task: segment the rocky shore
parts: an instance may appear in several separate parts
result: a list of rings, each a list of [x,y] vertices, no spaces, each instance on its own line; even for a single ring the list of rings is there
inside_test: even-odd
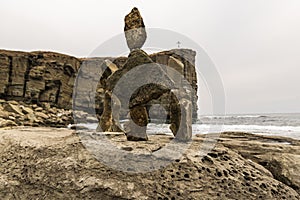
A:
[[[124,34],[130,53],[127,57],[78,58],[53,52],[21,52],[0,50],[0,199],[146,199],[201,199],[300,199],[300,141],[287,138],[261,136],[244,133],[232,133],[192,135],[192,121],[197,119],[197,105],[198,95],[197,76],[195,64],[196,52],[190,49],[175,49],[148,55],[142,48],[147,38],[144,20],[136,7],[125,18]],[[147,135],[147,125],[153,119],[166,119],[171,123],[170,128],[174,136],[163,134]],[[65,128],[70,124],[82,123],[95,122],[99,125],[96,132],[75,126],[74,130]],[[126,74],[147,65],[146,71],[139,70],[125,82],[120,81]],[[125,117],[128,121],[121,128],[119,121]],[[126,87],[118,88],[118,84]]]
[[[181,158],[160,169],[144,173],[128,173],[115,170],[100,162],[83,146],[82,139],[75,131],[61,128],[19,127],[12,130],[0,130],[0,199],[7,199],[112,199],[256,199],[300,199],[299,180],[300,165],[299,160],[300,142],[296,140],[285,138],[260,136],[243,133],[225,133],[221,134],[215,147],[207,155],[201,156],[199,149],[208,135],[198,135],[194,137],[191,145]],[[150,135],[148,141],[138,142],[127,141],[124,134],[105,134],[120,150],[137,154],[152,154],[170,142],[173,137],[166,135]]]
[[[59,127],[67,127],[68,125],[73,123],[73,118],[71,110],[57,108],[55,107],[51,107],[49,103],[44,103],[40,105],[35,104],[29,105],[22,102],[12,101],[6,101],[0,98],[0,128],[7,128],[19,126],[27,126],[34,127],[38,126]]]

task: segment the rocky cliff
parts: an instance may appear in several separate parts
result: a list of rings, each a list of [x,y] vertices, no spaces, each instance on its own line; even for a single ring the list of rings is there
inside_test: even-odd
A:
[[[49,52],[33,52],[29,53],[12,51],[8,51],[0,50],[0,74],[1,78],[0,85],[0,94],[2,98],[12,100],[23,101],[29,103],[39,103],[46,102],[61,108],[71,108],[71,100],[74,82],[76,75],[81,63],[81,61],[77,58],[61,54]]]
[[[36,104],[41,105],[47,103],[54,107],[69,109],[72,107],[72,96],[75,78],[81,65],[95,66],[86,68],[90,72],[85,74],[93,73],[93,69],[99,74],[111,73],[110,69],[105,61],[109,60],[119,68],[122,68],[127,59],[126,57],[114,58],[87,58],[83,59],[57,53],[49,52],[23,52],[0,50],[0,98],[7,100],[12,100],[21,101],[30,104]],[[161,52],[150,55],[151,59],[155,62],[172,67],[172,59],[176,58],[183,64],[184,68],[182,73],[192,86],[195,91],[197,91],[197,78],[195,66],[195,59],[196,53],[188,49],[176,49],[173,50]],[[98,89],[94,88],[97,93],[98,104],[96,106],[97,111],[101,113],[103,108],[102,103],[104,92],[101,88],[100,82]],[[193,99],[193,117],[197,118],[197,97]],[[88,106],[89,98],[88,93],[80,106],[83,109]],[[83,81],[78,84],[87,84]],[[91,79],[87,75],[86,80]],[[104,71],[107,67],[108,69]]]

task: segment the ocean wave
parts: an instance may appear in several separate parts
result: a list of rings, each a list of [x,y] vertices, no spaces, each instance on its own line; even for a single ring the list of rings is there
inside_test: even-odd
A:
[[[192,124],[193,134],[197,134],[218,133],[231,131],[236,132],[246,132],[256,134],[269,135],[273,135],[289,137],[296,139],[300,139],[300,126],[273,126],[265,125],[267,126],[259,125],[225,125],[205,124]],[[171,130],[169,128],[169,124],[159,124],[149,123],[147,127],[147,133],[150,134],[157,134],[161,133],[168,134],[172,134]],[[94,130],[98,127],[96,123],[92,124],[77,124],[80,126],[84,126],[88,128],[89,129]]]
[[[215,133],[231,131],[247,132],[255,134],[272,135],[282,136],[295,138],[296,139],[300,139],[300,126],[272,126],[252,125],[220,125],[200,124],[196,124],[194,125],[193,126],[193,133],[197,134],[198,133],[202,134],[211,133]]]
[[[265,115],[221,115],[217,116],[202,116],[201,115],[200,120],[203,119],[221,119],[236,118],[264,118],[268,116]]]

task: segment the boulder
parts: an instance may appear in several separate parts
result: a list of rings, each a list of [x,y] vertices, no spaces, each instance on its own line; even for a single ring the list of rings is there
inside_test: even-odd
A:
[[[44,119],[48,119],[50,117],[48,115],[42,112],[35,112],[35,116],[38,118]]]
[[[42,112],[43,110],[43,108],[41,107],[37,107],[33,110],[36,112]]]
[[[124,28],[127,44],[130,50],[137,49],[141,49],[144,44],[146,40],[147,36],[143,19],[138,9],[136,7],[131,10],[131,11],[125,18],[125,26]]]
[[[16,114],[21,115],[21,116],[24,115],[21,108],[17,105],[15,105],[11,103],[6,103],[8,104],[4,105],[4,110],[8,112],[12,112]]]
[[[115,73],[108,77],[107,84],[107,89],[111,91],[112,91],[117,83],[121,78],[123,76],[128,72],[134,68],[138,66],[140,66],[148,64],[153,63],[153,62],[146,52],[145,52],[142,50],[138,49],[131,52],[130,53],[126,62],[123,67],[119,70],[115,72]],[[146,75],[144,74],[143,73],[144,76],[143,77]]]
[[[31,108],[23,106],[20,106],[20,108],[21,108],[23,113],[26,114],[32,114],[34,112]]]
[[[114,92],[121,102],[122,107],[125,106],[127,110],[128,107],[132,107],[139,104],[145,104],[149,101],[153,99],[157,98],[174,87],[174,83],[173,82],[159,64],[154,63],[144,50],[137,49],[132,51],[129,55],[127,60],[122,69],[118,70],[108,78],[107,83],[107,89]],[[137,99],[137,94],[142,95],[142,98]],[[128,104],[129,99],[131,104],[129,105]],[[114,87],[117,85],[119,87]]]
[[[118,114],[120,106],[120,104],[116,97],[112,98],[112,96],[111,92],[107,91],[105,94],[104,103],[104,108],[101,116],[99,122],[97,129],[98,132],[122,132],[122,130],[120,127]],[[113,114],[112,110],[113,108],[114,112]],[[114,118],[113,116],[114,113]]]
[[[140,106],[136,106],[130,110],[130,118],[129,122],[124,125],[125,134],[126,134],[128,142],[129,141],[147,141],[148,139],[148,137],[146,133],[147,125],[149,120],[148,117],[148,113],[146,107]]]
[[[11,127],[16,126],[18,125],[14,122],[15,121],[7,120],[0,118],[0,128]]]
[[[0,118],[8,119],[11,114],[11,113],[6,111],[2,109],[0,109]]]
[[[181,112],[180,119],[177,119],[181,121],[180,122],[179,128],[176,133],[175,131],[176,139],[177,139],[181,141],[188,141],[192,139],[192,102],[186,99],[182,99],[179,101],[179,105],[181,108]]]
[[[25,115],[24,120],[26,120],[28,122],[27,125],[33,125],[34,122],[39,123],[42,121],[38,120],[34,114],[35,113],[29,113]]]
[[[169,93],[171,89],[161,85],[153,83],[149,83],[151,84],[144,85],[137,89],[132,95],[130,99],[129,108],[132,108],[139,105],[145,105],[151,101],[157,99],[162,95],[166,93]]]

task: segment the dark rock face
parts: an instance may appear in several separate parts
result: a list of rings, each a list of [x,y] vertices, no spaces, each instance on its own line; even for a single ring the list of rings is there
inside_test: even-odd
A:
[[[127,44],[130,50],[137,49],[141,49],[144,44],[146,40],[147,36],[143,19],[138,9],[137,8],[133,8],[131,12],[125,17],[125,28],[124,28]]]

